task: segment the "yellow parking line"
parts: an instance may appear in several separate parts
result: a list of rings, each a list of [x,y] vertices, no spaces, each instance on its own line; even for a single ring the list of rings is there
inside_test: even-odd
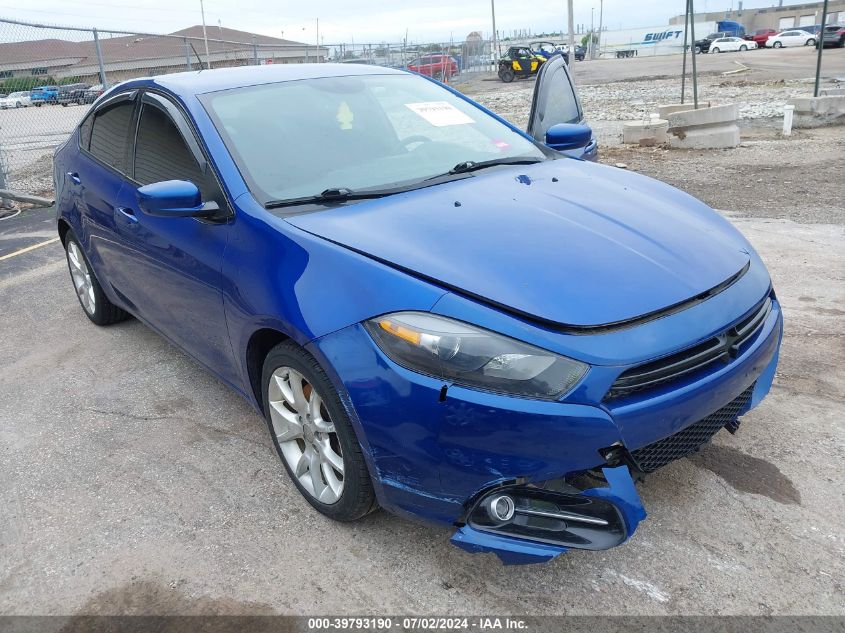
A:
[[[0,256],[0,261],[2,261],[25,253],[39,248],[59,241],[60,237],[58,237],[24,248],[2,256]]]

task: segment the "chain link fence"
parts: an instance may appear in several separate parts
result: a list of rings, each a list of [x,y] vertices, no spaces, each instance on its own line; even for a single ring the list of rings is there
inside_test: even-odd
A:
[[[449,83],[461,82],[476,77],[494,74],[496,53],[491,42],[474,32],[465,41],[441,43],[309,44],[213,26],[207,28],[207,40],[200,25],[168,34],[155,34],[58,26],[0,19],[0,95],[0,159],[0,188],[47,196],[52,194],[51,157],[55,148],[63,142],[103,91],[116,83],[134,78],[200,69],[250,65],[327,62],[378,65],[395,68],[407,68]]]

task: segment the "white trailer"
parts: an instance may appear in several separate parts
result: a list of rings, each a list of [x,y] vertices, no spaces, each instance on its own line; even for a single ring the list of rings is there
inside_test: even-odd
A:
[[[664,55],[682,53],[684,49],[684,24],[619,30],[602,32],[599,44],[599,57],[614,57],[619,58],[646,55]],[[726,23],[713,21],[696,23],[694,27],[696,39],[705,38],[710,34],[719,32]],[[687,43],[692,47],[692,41]]]

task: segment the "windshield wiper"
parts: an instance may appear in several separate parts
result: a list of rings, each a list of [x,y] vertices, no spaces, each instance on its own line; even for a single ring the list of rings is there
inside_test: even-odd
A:
[[[518,165],[533,164],[542,162],[546,159],[540,158],[534,158],[506,157],[502,158],[489,160],[476,162],[477,161],[466,161],[456,164],[449,172],[449,174],[458,174],[467,173],[499,165]]]
[[[309,204],[327,204],[352,200],[374,199],[398,193],[397,189],[369,190],[363,190],[357,192],[347,188],[328,188],[319,194],[310,196],[280,200],[273,200],[269,201],[264,204],[264,209],[270,209]]]
[[[466,174],[491,167],[503,165],[527,165],[542,162],[547,159],[542,158],[510,157],[501,158],[483,161],[465,161],[457,164],[449,171],[443,174],[439,174],[426,180],[435,180],[440,179],[446,176]]]

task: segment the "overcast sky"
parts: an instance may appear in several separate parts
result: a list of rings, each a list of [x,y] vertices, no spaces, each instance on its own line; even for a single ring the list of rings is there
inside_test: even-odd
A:
[[[475,29],[489,37],[492,31],[490,0],[421,0],[414,2],[391,2],[387,0],[317,0],[313,2],[293,2],[266,0],[205,0],[206,23],[212,30],[219,23],[226,27],[308,42],[316,42],[316,18],[319,18],[321,40],[326,44],[353,41],[359,43],[400,42],[408,29],[408,39],[415,42],[459,40]],[[154,32],[169,32],[201,22],[199,0],[116,0],[29,0],[25,9],[23,0],[0,0],[0,17],[45,23]],[[500,33],[518,29],[530,29],[536,33],[566,29],[566,0],[496,0],[497,25]],[[685,3],[681,0],[604,0],[604,24],[613,29],[666,24],[671,16],[682,13]],[[593,8],[597,28],[599,19],[599,0],[575,0],[575,22],[589,26]],[[731,0],[696,0],[696,9],[715,11],[731,8]],[[745,8],[775,5],[774,0],[744,0]]]

